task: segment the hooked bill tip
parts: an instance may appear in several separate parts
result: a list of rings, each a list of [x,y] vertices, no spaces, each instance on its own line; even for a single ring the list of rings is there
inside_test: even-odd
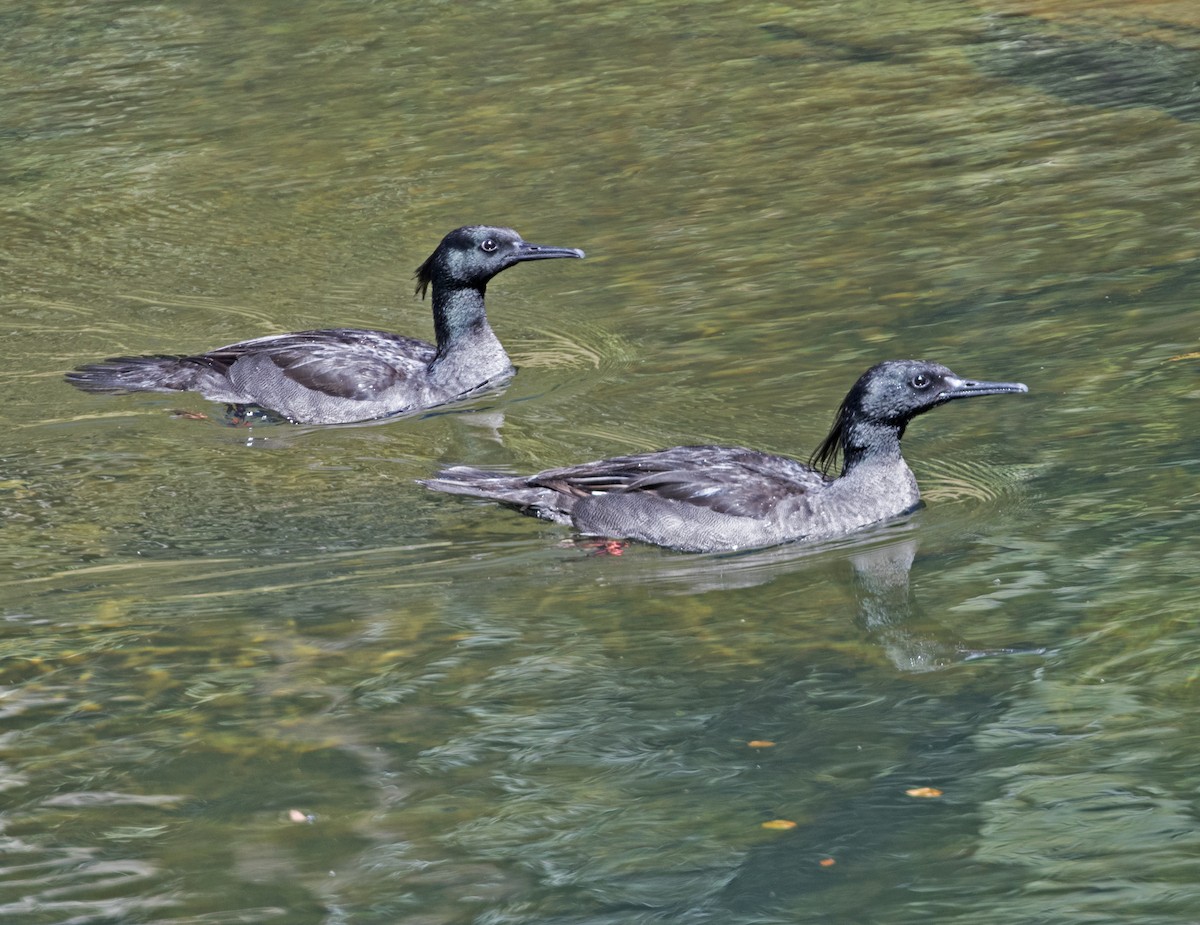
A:
[[[518,247],[518,259],[533,259],[559,257],[584,258],[585,254],[583,250],[578,248],[532,244],[528,242],[522,242]]]
[[[960,395],[979,395],[1013,393],[1027,393],[1029,390],[1026,384],[1019,382],[999,382],[971,381],[967,380],[953,390]]]

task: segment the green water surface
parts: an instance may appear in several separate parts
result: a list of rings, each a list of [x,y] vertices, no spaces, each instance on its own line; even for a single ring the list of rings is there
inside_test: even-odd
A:
[[[1200,405],[1200,23],[1169,2],[1081,17],[986,0],[696,3],[71,1],[10,3],[0,11],[0,781],[0,922],[15,923],[625,925],[629,923],[1193,923],[1200,919],[1200,583]],[[1032,393],[957,403],[913,422],[904,444],[928,505],[910,518],[832,546],[713,556],[577,544],[569,530],[421,489],[413,480],[460,461],[520,471],[682,443],[727,442],[807,457],[853,379],[882,358],[934,358],[968,377],[1026,381]],[[479,222],[512,225],[531,241],[585,248],[588,259],[518,266],[488,287],[491,322],[521,369],[511,387],[463,409],[355,428],[231,427],[198,395],[83,395],[61,381],[67,368],[115,354],[199,351],[255,335],[333,325],[375,327],[430,338],[429,304],[413,297],[411,273],[450,228]]]

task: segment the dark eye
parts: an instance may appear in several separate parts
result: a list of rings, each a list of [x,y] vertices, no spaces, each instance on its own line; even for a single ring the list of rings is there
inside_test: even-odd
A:
[[[920,390],[926,389],[930,384],[930,378],[924,374],[918,374],[912,378],[911,383],[914,388]]]
[[[498,246],[497,242],[490,238],[483,241],[480,245],[481,250],[488,253],[492,253],[498,249]]]

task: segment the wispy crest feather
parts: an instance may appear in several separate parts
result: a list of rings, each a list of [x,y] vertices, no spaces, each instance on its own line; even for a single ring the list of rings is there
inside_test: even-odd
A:
[[[811,467],[826,477],[833,477],[835,465],[842,450],[843,439],[847,432],[850,414],[847,407],[847,401],[843,400],[835,416],[834,422],[828,434],[810,457],[808,463]]]
[[[430,255],[414,272],[414,278],[417,281],[414,293],[423,300],[432,281],[432,275],[434,259],[437,255],[437,250],[435,253]]]

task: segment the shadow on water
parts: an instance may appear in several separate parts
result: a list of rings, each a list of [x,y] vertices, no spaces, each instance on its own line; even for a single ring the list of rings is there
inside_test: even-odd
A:
[[[810,546],[801,543],[735,554],[688,554],[656,553],[640,557],[643,550],[588,538],[566,541],[564,548],[578,548],[585,556],[606,559],[614,555],[627,557],[616,570],[601,561],[599,569],[588,569],[579,561],[568,566],[607,586],[645,585],[662,594],[695,595],[755,587],[799,576],[813,576],[834,567],[836,584],[853,603],[857,619],[871,645],[879,649],[899,672],[936,671],[959,663],[994,656],[1023,654],[1042,655],[1046,649],[1036,646],[975,647],[956,639],[925,616],[911,589],[911,572],[919,547],[920,514],[876,528],[842,541]]]
[[[1109,34],[1095,28],[1052,24],[1046,21],[1022,17],[996,17],[972,53],[986,73],[1040,89],[1072,103],[1110,109],[1153,108],[1185,121],[1200,121],[1200,29],[1162,23],[1176,41],[1127,40],[1114,42]]]
[[[1161,21],[1155,24],[1163,39],[1130,38],[1117,42],[1104,27],[1059,22],[1016,14],[986,16],[981,31],[965,30],[958,37],[986,74],[1040,89],[1072,103],[1103,108],[1154,108],[1186,122],[1200,120],[1200,88],[1195,77],[1200,70],[1200,27]],[[835,61],[853,64],[906,66],[921,47],[903,39],[889,44],[876,41],[858,41],[845,33],[773,23],[760,27],[775,41],[800,42]]]
[[[884,650],[897,669],[911,672],[935,670],[960,662],[1001,655],[1042,655],[1047,650],[1038,647],[972,648],[962,643],[916,633],[913,628],[918,605],[914,600],[910,586],[910,573],[917,550],[917,540],[911,540],[891,546],[855,554],[850,557],[854,578],[856,600],[861,622],[869,630],[871,639]]]

